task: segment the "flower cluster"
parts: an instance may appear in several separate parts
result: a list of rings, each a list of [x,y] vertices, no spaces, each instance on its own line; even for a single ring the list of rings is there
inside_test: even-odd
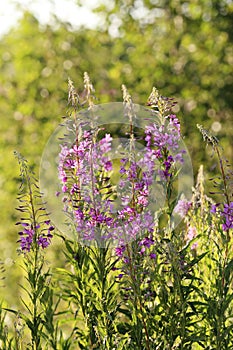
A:
[[[224,231],[228,231],[228,230],[233,228],[233,202],[230,202],[228,206],[228,204],[224,204],[223,210],[220,210],[219,205],[220,207],[220,204],[216,204],[212,205],[210,212],[214,214],[218,212],[219,212],[222,217],[223,217],[224,221],[224,222],[222,225],[223,232]]]
[[[104,154],[108,152],[111,148],[111,143],[112,139],[110,135],[106,134],[104,138],[99,141],[101,142],[94,144],[92,141],[92,135],[90,131],[86,131],[84,130],[81,141],[77,141],[73,146],[63,145],[61,147],[61,151],[59,155],[59,178],[63,184],[62,189],[62,193],[70,193],[71,195],[80,191],[83,186],[87,187],[91,182],[96,180],[91,173],[91,163],[94,167],[94,171],[98,171],[102,166],[105,171],[112,171],[112,163]],[[78,183],[74,180],[78,179]]]
[[[174,169],[175,163],[178,162],[183,163],[183,155],[185,152],[185,150],[180,150],[179,143],[181,138],[180,129],[180,124],[178,119],[175,115],[171,114],[165,118],[165,123],[161,125],[157,125],[156,123],[147,126],[145,132],[146,136],[145,138],[147,150],[147,157],[153,161],[158,160],[159,162],[159,166],[158,173],[163,181],[172,176],[172,172]]]
[[[153,247],[155,243],[153,238],[151,234],[151,236],[145,236],[144,238],[140,239],[137,240],[137,254],[143,257],[148,257],[151,259],[156,259],[157,255],[156,254],[153,250]],[[129,253],[126,248],[126,245],[124,244],[121,245],[115,248],[115,255],[121,259],[127,264],[129,263]]]
[[[178,214],[180,217],[184,218],[187,214],[192,205],[192,202],[187,200],[186,198],[181,198],[178,202],[175,208],[174,207],[174,212]]]
[[[22,180],[19,192],[18,200],[20,204],[17,209],[19,211],[24,214],[20,222],[15,223],[17,225],[21,225],[22,229],[19,233],[20,238],[19,238],[18,242],[20,242],[21,251],[25,253],[29,252],[35,248],[35,252],[39,248],[45,249],[51,242],[53,236],[51,232],[54,230],[54,226],[52,226],[46,212],[45,205],[42,199],[42,195],[39,190],[38,181],[35,179],[34,174],[28,166],[26,159],[19,153],[15,152],[15,156],[17,157],[20,167],[20,176]]]
[[[61,145],[61,151],[59,155],[59,178],[62,184],[62,191],[64,195],[63,199],[65,212],[71,215],[75,223],[77,231],[81,239],[88,240],[93,240],[99,236],[101,229],[107,231],[114,227],[114,221],[112,213],[112,208],[111,201],[107,198],[109,186],[107,174],[112,170],[112,163],[106,154],[111,150],[111,143],[112,139],[110,135],[106,134],[100,141],[94,143],[92,131],[83,130],[82,137],[78,140],[70,147],[67,145]]]
[[[97,141],[93,130],[79,132],[82,136],[70,146],[66,144],[61,146],[61,151],[59,157],[59,176],[62,186],[61,190],[64,195],[65,211],[72,214],[79,237],[85,240],[93,240],[97,237],[110,238],[119,241],[119,246],[127,241],[153,232],[154,228],[153,218],[148,208],[150,203],[150,190],[156,176],[156,171],[164,179],[172,176],[176,161],[182,163],[184,151],[179,149],[180,133],[180,124],[175,115],[169,115],[166,119],[167,125],[148,125],[145,130],[145,138],[146,146],[143,156],[137,161],[132,157],[124,156],[121,160],[120,172],[121,178],[118,188],[118,197],[120,197],[122,207],[117,211],[117,215],[114,215],[112,202],[116,195],[112,191],[109,198],[103,190],[111,187],[110,183],[100,183],[104,179],[111,179],[109,174],[112,170],[112,163],[109,156],[112,138],[109,134]],[[156,169],[155,163],[159,160],[160,170]]]
[[[125,177],[121,179],[122,200],[122,208],[117,211],[117,215],[114,215],[112,202],[109,198],[104,198],[105,194],[102,190],[104,186],[98,182],[99,177],[104,179],[103,172],[107,173],[112,170],[112,164],[106,154],[111,150],[110,143],[112,139],[108,134],[98,142],[92,144],[89,133],[84,141],[79,142],[79,146],[73,146],[69,149],[67,145],[63,146],[60,153],[59,170],[59,177],[62,184],[63,200],[65,204],[65,211],[72,214],[79,237],[86,241],[98,238],[105,239],[112,238],[119,242],[125,242],[131,239],[135,239],[142,231],[149,232],[153,232],[153,218],[150,212],[143,212],[143,210],[148,204],[148,198],[149,194],[148,187],[150,183],[148,174],[144,173],[141,179],[138,179],[139,166],[134,162],[130,163],[125,159],[120,160],[122,164],[120,173]],[[125,189],[130,184],[132,185],[128,194]],[[105,187],[110,189],[110,184]]]
[[[37,233],[38,230],[41,229],[41,225],[37,224],[35,228],[30,224],[26,222],[21,222],[16,224],[21,224],[23,230],[19,232],[20,238],[18,241],[20,244],[21,250],[26,253],[30,251],[32,247],[33,243],[39,244],[38,245],[38,246],[44,249],[45,248],[51,243],[51,240],[53,236],[51,232],[54,230],[54,226],[50,225],[50,220],[48,220],[43,223],[48,227],[43,228],[45,229],[40,230],[40,233]]]
[[[146,251],[146,250],[150,248],[150,247],[154,245],[154,241],[152,237],[147,237],[143,238],[140,242],[139,240],[140,254],[143,255]],[[152,252],[150,252],[149,255],[151,259],[155,259],[156,258],[156,254]]]
[[[128,207],[127,207],[117,213],[117,217],[115,221],[114,229],[112,230],[110,235],[120,246],[130,242],[130,240],[135,240],[139,237],[143,236],[148,233],[152,234],[154,230],[154,221],[152,216],[150,212],[148,211],[144,213],[137,213],[135,209],[134,210]]]
[[[224,208],[222,213],[221,214],[224,218],[225,221],[222,226],[223,230],[226,231],[233,228],[233,202],[230,202],[230,204],[224,204]]]
[[[135,115],[133,102],[125,86],[122,85],[124,113],[128,118],[130,125],[127,133],[128,143],[120,161],[120,180],[118,186],[113,186],[111,177],[113,166],[110,155],[112,151],[112,136],[108,134],[101,138],[98,128],[95,123],[98,117],[92,115],[92,122],[87,122],[82,119],[75,119],[73,133],[75,137],[73,144],[65,144],[61,145],[58,168],[64,205],[64,210],[70,217],[75,226],[80,240],[89,241],[104,239],[112,240],[117,247],[116,254],[120,257],[124,258],[123,249],[132,240],[139,242],[139,254],[143,255],[154,243],[152,238],[154,231],[155,224],[151,209],[157,199],[152,195],[153,186],[158,178],[168,186],[172,182],[171,178],[176,176],[177,170],[177,163],[182,164],[184,160],[183,156],[185,152],[180,146],[181,137],[179,119],[169,112],[173,104],[170,100],[163,98],[158,100],[162,103],[160,113],[160,124],[148,122],[141,142],[145,144],[144,150],[140,152],[140,159],[137,153],[135,143],[134,126],[133,126]],[[94,111],[93,103],[89,101],[89,110]],[[151,259],[155,258],[155,253],[151,253]],[[86,91],[89,97],[90,91]]]

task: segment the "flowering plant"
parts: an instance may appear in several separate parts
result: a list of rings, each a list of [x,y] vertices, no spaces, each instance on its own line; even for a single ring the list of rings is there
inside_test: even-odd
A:
[[[100,349],[105,350],[122,349],[186,349],[229,349],[233,346],[232,309],[233,298],[232,287],[233,278],[232,233],[233,224],[232,173],[222,155],[218,140],[200,125],[198,127],[207,143],[211,144],[219,162],[222,183],[213,179],[214,186],[222,196],[217,202],[205,194],[203,166],[200,167],[195,186],[186,191],[189,164],[180,129],[180,123],[173,111],[174,100],[163,97],[154,87],[148,99],[143,128],[139,122],[139,109],[133,102],[127,88],[123,85],[123,109],[116,109],[116,114],[121,123],[120,136],[108,129],[109,122],[107,118],[101,121],[101,111],[112,112],[102,105],[99,109],[95,106],[94,88],[87,73],[84,73],[84,92],[79,96],[70,79],[68,85],[68,114],[61,128],[65,131],[59,140],[59,147],[55,158],[52,152],[52,161],[45,159],[47,166],[53,164],[58,181],[56,195],[53,187],[54,177],[49,183],[52,188],[53,198],[62,203],[58,216],[48,212],[37,182],[25,159],[17,153],[21,171],[21,182],[18,211],[23,215],[17,223],[20,228],[19,236],[20,252],[23,258],[26,281],[22,287],[26,296],[22,301],[24,311],[20,312],[5,307],[5,311],[15,314],[15,337],[4,328],[6,314],[0,312],[0,343],[3,349]],[[56,260],[54,268],[47,268],[46,253],[52,252],[53,243],[59,239],[59,266]],[[42,184],[47,172],[43,171],[40,179]],[[65,220],[65,226],[59,226],[60,221]]]

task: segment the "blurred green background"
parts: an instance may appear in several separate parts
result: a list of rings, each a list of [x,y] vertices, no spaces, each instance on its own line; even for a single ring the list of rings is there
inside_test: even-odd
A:
[[[0,289],[0,297],[5,297],[10,304],[17,301],[17,284],[21,277],[21,272],[18,268],[17,243],[17,229],[14,225],[18,218],[15,210],[19,170],[13,155],[15,149],[19,151],[34,165],[37,174],[42,152],[50,135],[59,123],[67,108],[67,77],[71,77],[79,91],[82,91],[82,82],[84,70],[89,73],[95,86],[98,103],[121,101],[121,83],[126,84],[136,104],[145,104],[153,86],[157,87],[162,95],[176,98],[178,102],[175,111],[180,119],[185,142],[193,161],[194,175],[200,164],[204,164],[207,178],[211,175],[215,161],[211,158],[211,148],[205,145],[196,127],[197,123],[202,124],[219,138],[229,161],[233,161],[233,118],[232,114],[233,100],[232,96],[233,80],[232,70],[233,66],[233,0],[194,0],[190,1],[176,0],[128,0],[104,1],[98,0],[93,10],[99,20],[94,29],[88,29],[84,26],[73,26],[68,21],[64,22],[54,14],[50,24],[41,24],[36,15],[23,7],[21,20],[11,30],[2,36],[0,43],[1,70],[0,87],[0,128],[1,132],[0,143],[1,152],[0,163],[0,234],[1,238],[0,259],[5,265],[5,287]],[[57,254],[55,244],[48,254],[48,258]],[[77,6],[86,6],[84,1],[76,1]],[[89,17],[85,19],[88,26]]]

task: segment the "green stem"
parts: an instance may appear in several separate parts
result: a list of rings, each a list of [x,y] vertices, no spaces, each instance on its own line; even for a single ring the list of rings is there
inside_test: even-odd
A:
[[[230,205],[230,201],[228,193],[227,183],[226,176],[224,168],[223,163],[218,146],[214,144],[214,148],[217,154],[218,159],[222,176],[224,188],[224,195],[226,199],[228,206]],[[225,246],[224,259],[222,273],[222,293],[221,297],[223,297],[225,284],[226,283],[225,278],[225,271],[227,264],[229,251],[230,233],[228,229],[226,232],[227,237],[226,242],[227,243],[223,242],[223,243]]]
[[[35,249],[35,253],[34,257],[33,266],[32,297],[33,308],[32,317],[33,317],[32,321],[34,328],[32,334],[32,348],[36,350],[40,350],[40,340],[38,326],[38,320],[37,322],[38,316],[37,304],[38,302],[37,292],[38,270],[38,259],[39,247],[37,243],[37,234],[36,213],[34,203],[33,194],[30,177],[26,169],[27,185],[28,183],[28,185],[30,201],[32,214],[33,228],[34,233],[33,240],[34,245]]]
[[[126,246],[127,254],[129,259],[129,263],[130,275],[133,287],[134,293],[134,304],[136,313],[137,321],[138,319],[138,306],[139,306],[142,322],[143,326],[146,336],[146,346],[147,350],[150,350],[150,342],[149,335],[146,322],[144,316],[144,315],[141,298],[140,287],[138,287],[136,278],[132,264],[132,259],[128,243]],[[141,322],[140,318],[139,321]]]
[[[217,154],[220,166],[220,168],[222,175],[223,182],[224,188],[224,195],[226,199],[227,204],[230,205],[230,202],[227,189],[227,185],[226,176],[224,168],[222,159],[220,154],[219,149],[216,144],[215,146],[214,144],[214,148]]]

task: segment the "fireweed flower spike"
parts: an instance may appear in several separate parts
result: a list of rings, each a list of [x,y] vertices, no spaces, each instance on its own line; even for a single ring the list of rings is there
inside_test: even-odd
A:
[[[111,202],[110,198],[113,193],[112,187],[109,181],[109,175],[112,170],[112,163],[108,154],[111,149],[112,136],[106,133],[104,137],[100,138],[98,133],[103,130],[99,128],[95,125],[94,105],[94,88],[87,73],[84,73],[84,93],[82,94],[84,101],[88,103],[88,107],[92,118],[88,124],[80,119],[75,115],[73,126],[75,130],[75,139],[72,145],[65,143],[61,145],[61,151],[59,155],[59,163],[58,167],[59,177],[61,184],[61,193],[63,193],[64,210],[72,220],[80,240],[85,242],[98,240],[98,244],[102,245],[101,241],[109,236],[109,230],[114,227],[114,219],[111,210]],[[69,83],[70,90],[69,94],[70,98],[68,102],[73,107],[71,102],[75,99],[72,98],[73,84]],[[80,108],[79,97],[74,100],[78,104],[74,107],[76,111]],[[69,116],[72,117],[73,110]]]
[[[176,162],[183,163],[183,154],[186,152],[183,150],[179,150],[179,142],[181,138],[180,131],[180,125],[177,118],[173,115],[169,115],[166,119],[169,125],[163,124],[159,126],[155,124],[147,126],[145,131],[146,135],[145,141],[147,142],[147,158],[153,160],[158,160],[161,168],[157,170],[162,180],[171,177]]]
[[[103,179],[107,181],[107,176],[106,174],[112,170],[112,164],[109,158],[106,154],[110,148],[112,138],[107,134],[97,143],[92,144],[92,137],[91,133],[82,134],[82,138],[78,142],[78,148],[76,145],[68,149],[66,146],[62,148],[60,155],[59,166],[59,176],[62,183],[62,192],[64,193],[65,209],[66,212],[72,214],[76,223],[76,229],[84,239],[91,240],[95,239],[95,228],[98,228],[100,224],[105,224],[110,227],[114,219],[109,215],[110,203],[106,195],[102,195],[99,185],[104,185],[97,182],[95,174],[103,174]]]
[[[222,185],[216,182],[214,178],[212,179],[214,187],[219,189],[221,194],[224,198],[224,202],[221,202],[215,206],[212,206],[211,211],[212,213],[216,212],[217,208],[224,220],[224,222],[222,225],[222,229],[227,232],[227,241],[230,242],[230,237],[229,230],[233,228],[233,221],[232,216],[233,212],[232,207],[233,209],[233,202],[229,199],[233,197],[232,187],[233,171],[229,167],[228,161],[223,157],[221,153],[221,149],[219,145],[219,140],[208,131],[204,129],[202,125],[197,124],[197,128],[199,129],[202,134],[204,140],[212,145],[213,149],[217,156],[221,173],[222,181]],[[213,194],[216,192],[212,192]]]
[[[42,199],[42,195],[39,190],[38,182],[35,178],[33,173],[29,168],[27,162],[19,153],[14,152],[20,166],[20,170],[21,184],[18,199],[20,203],[18,210],[23,216],[17,224],[23,228],[19,233],[20,252],[24,253],[24,270],[26,273],[25,279],[27,284],[22,288],[26,294],[26,302],[22,297],[22,303],[25,308],[22,318],[29,328],[31,336],[30,345],[28,344],[27,348],[34,349],[42,349],[43,337],[46,337],[45,332],[47,319],[44,311],[46,302],[44,296],[48,295],[49,289],[50,273],[44,262],[44,249],[50,245],[54,228],[51,224],[46,212],[45,205]]]
[[[206,141],[208,143],[212,144],[214,146],[218,145],[219,141],[216,136],[212,135],[209,131],[202,127],[204,126],[201,126],[203,125],[197,124],[197,128],[199,129],[202,134],[204,141]]]
[[[179,142],[181,138],[180,129],[180,124],[178,118],[170,112],[174,104],[173,100],[160,96],[157,89],[153,88],[148,100],[148,104],[159,117],[161,124],[152,123],[148,123],[145,129],[144,140],[146,145],[144,155],[139,161],[135,161],[134,142],[135,142],[132,121],[134,117],[134,112],[132,99],[124,85],[122,86],[125,114],[129,118],[130,127],[130,157],[121,159],[121,166],[120,170],[121,176],[121,188],[125,196],[121,195],[125,206],[123,210],[119,212],[120,218],[128,220],[128,224],[132,224],[133,230],[131,229],[131,225],[126,226],[127,235],[136,238],[140,249],[138,253],[142,255],[154,242],[153,238],[150,238],[154,231],[154,220],[152,215],[148,209],[150,203],[151,187],[157,176],[164,182],[169,182],[172,177],[175,176],[175,166],[177,162],[183,164],[183,155],[185,151],[179,149]],[[116,254],[125,261],[127,255],[127,251],[124,244],[116,248]],[[148,252],[151,258],[155,258],[155,253]],[[126,189],[130,189],[128,193],[126,195]],[[191,206],[187,202],[188,208]],[[146,221],[149,225],[144,225]],[[148,241],[150,245],[144,243]]]
[[[218,286],[214,294],[214,300],[221,300],[221,305],[225,305],[223,307],[216,306],[219,304],[209,304],[212,308],[211,315],[209,317],[209,323],[215,324],[214,334],[216,334],[216,348],[229,348],[228,342],[225,343],[226,338],[225,334],[230,334],[230,330],[228,322],[228,315],[232,314],[232,305],[230,306],[229,300],[232,301],[232,251],[233,205],[232,196],[233,198],[233,171],[228,161],[223,155],[221,146],[218,139],[214,136],[208,130],[204,129],[202,125],[197,124],[197,127],[200,131],[205,141],[212,146],[213,152],[216,156],[218,161],[220,172],[220,176],[211,178],[214,191],[209,192],[218,196],[218,203],[212,205],[210,211],[213,217],[213,222],[217,222],[215,233],[218,241],[217,244],[218,250],[216,262],[216,275],[215,286]],[[225,311],[227,307],[229,311]],[[213,297],[212,294],[209,300]],[[232,340],[232,335],[230,337]]]
[[[21,183],[20,190],[18,198],[20,204],[17,210],[21,212],[25,216],[20,221],[15,224],[21,226],[21,230],[19,233],[20,237],[18,241],[20,244],[21,251],[24,253],[30,252],[33,248],[37,249],[40,247],[43,249],[49,246],[50,243],[53,236],[52,231],[53,233],[54,228],[51,224],[49,219],[47,218],[47,214],[45,208],[45,203],[43,203],[41,194],[36,180],[33,173],[28,167],[27,162],[19,153],[15,152],[15,156],[17,157],[20,167],[20,171]]]

